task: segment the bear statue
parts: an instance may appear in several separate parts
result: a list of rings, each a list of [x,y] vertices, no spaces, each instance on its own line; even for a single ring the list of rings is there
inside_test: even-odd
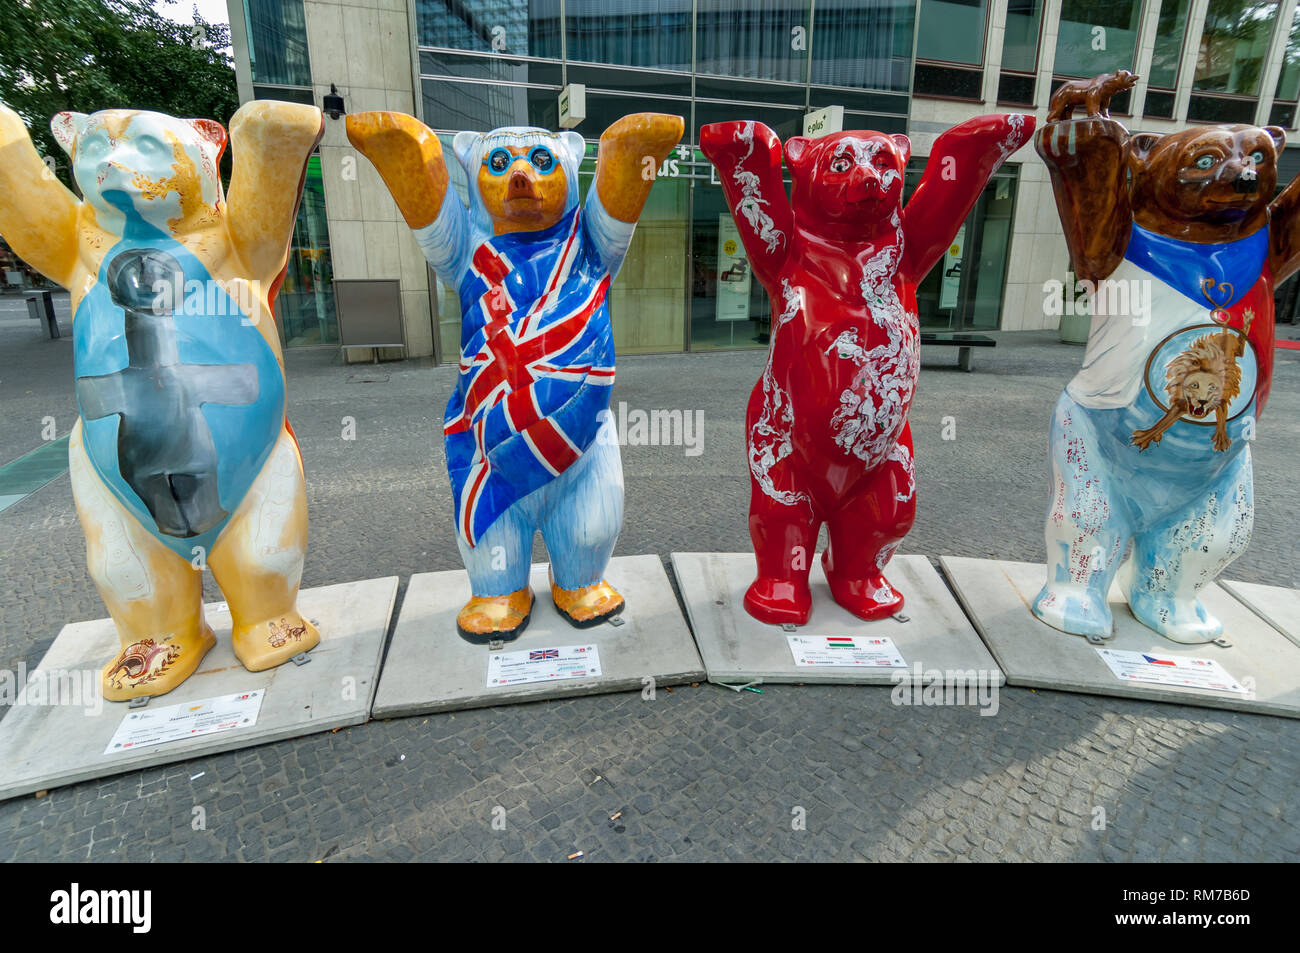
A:
[[[618,442],[608,411],[616,361],[607,298],[660,165],[685,128],[681,117],[646,113],[623,117],[608,128],[600,138],[595,181],[581,206],[578,176],[586,145],[580,134],[520,126],[456,134],[451,147],[468,176],[469,209],[453,191],[437,135],[411,116],[390,111],[348,115],[348,139],[376,166],[435,274],[458,293],[463,312],[458,383],[444,414],[444,447],[452,487],[457,540],[473,594],[456,618],[459,636],[477,645],[516,639],[528,624],[534,601],[529,582],[533,538],[540,529],[551,563],[551,596],[560,614],[577,627],[593,626],[623,611],[625,599],[603,577],[622,524],[623,484]]]
[[[312,106],[260,100],[243,106],[229,123],[235,163],[227,202],[217,168],[228,137],[219,122],[131,110],[57,114],[51,124],[56,139],[67,152],[82,201],[61,184],[38,155],[20,117],[0,104],[0,233],[23,260],[71,293],[75,386],[79,415],[69,437],[69,463],[74,502],[86,537],[88,569],[118,630],[122,649],[101,674],[104,697],[115,701],[167,693],[194,672],[216,639],[203,614],[202,568],[210,568],[229,605],[234,654],[252,672],[275,666],[317,645],[320,633],[296,609],[307,538],[306,494],[300,450],[285,415],[285,378],[271,302],[284,275],[306,164],[323,130],[322,113]]]
[[[1216,640],[1224,629],[1197,597],[1248,544],[1253,521],[1252,439],[1272,381],[1273,287],[1300,267],[1300,179],[1274,198],[1284,130],[1250,125],[1204,125],[1171,134],[1130,133],[1106,112],[1110,97],[1137,81],[1123,72],[1060,88],[1035,145],[1048,167],[1074,271],[1091,295],[1091,327],[1082,365],[1056,403],[1050,431],[1051,491],[1046,527],[1047,581],[1031,606],[1036,617],[1053,627],[1097,642],[1112,636],[1113,622],[1106,595],[1117,578],[1135,618],[1169,640],[1190,645]],[[1120,564],[1130,541],[1133,553]]]
[[[713,123],[701,129],[701,149],[715,166],[754,272],[773,300],[768,362],[749,399],[746,426],[751,489],[749,524],[758,572],[743,601],[752,616],[771,624],[805,624],[810,614],[809,564],[824,522],[830,543],[821,560],[836,603],[865,620],[897,613],[904,599],[885,579],[884,568],[915,519],[916,487],[908,412],[919,373],[920,341],[915,288],[949,246],[995,170],[1033,134],[1034,118],[1013,114],[978,117],[956,126],[937,138],[921,182],[904,208],[903,181],[911,146],[907,136],[865,131],[840,132],[819,139],[792,137],[783,148],[794,186],[788,201],[782,179],[782,146],[774,132],[757,121]]]

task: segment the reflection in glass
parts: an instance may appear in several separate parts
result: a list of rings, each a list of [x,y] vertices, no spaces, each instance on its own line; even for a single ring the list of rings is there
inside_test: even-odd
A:
[[[1136,42],[1143,4],[1127,0],[1063,0],[1055,58],[1054,72],[1058,75],[1088,77],[1121,69],[1134,69]]]
[[[973,65],[982,65],[987,8],[987,0],[920,0],[919,24],[916,47],[917,58]]]
[[[254,81],[267,84],[307,86],[311,83],[304,15],[302,0],[244,0],[248,27],[250,67]]]
[[[558,125],[558,93],[553,89],[493,84],[460,82],[426,77],[422,79],[424,121],[431,129],[456,131],[465,130],[488,131],[502,126],[517,125],[530,125],[553,129]]]
[[[1150,87],[1172,89],[1176,87],[1190,0],[1162,0],[1151,64],[1147,76]]]
[[[689,71],[691,59],[691,0],[661,0],[652,4],[612,3],[608,0],[565,0],[565,19],[567,58],[571,60],[618,65]]]
[[[1005,70],[1031,72],[1036,70],[1043,0],[1009,0],[1008,5],[1001,68]]]
[[[914,22],[914,7],[911,0],[818,0],[815,7],[811,46],[812,50],[811,81],[815,84],[885,90],[908,91],[911,71]]]
[[[701,73],[801,83],[806,79],[807,48],[806,35],[809,23],[808,0],[699,0],[697,7],[696,70]]]
[[[286,347],[298,346],[331,345],[338,343],[337,318],[334,304],[332,261],[323,187],[320,157],[314,154],[308,161],[301,203],[292,238],[285,278],[273,307],[283,343]]]
[[[1266,2],[1244,2],[1240,0],[1210,0],[1197,58],[1197,66],[1193,86],[1198,90],[1249,96],[1258,95],[1262,69],[1270,40],[1278,5],[1274,0]]]
[[[418,45],[468,51],[506,53],[546,58],[560,58],[561,0],[416,0]]]
[[[1300,7],[1297,7],[1292,22],[1275,93],[1275,100],[1282,102],[1294,102],[1300,99]],[[1292,125],[1288,121],[1287,126]]]

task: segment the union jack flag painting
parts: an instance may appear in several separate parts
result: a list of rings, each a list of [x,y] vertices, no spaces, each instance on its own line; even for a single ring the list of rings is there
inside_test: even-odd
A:
[[[533,661],[554,659],[558,659],[559,653],[558,649],[544,649],[546,650],[530,651],[529,660]]]
[[[595,438],[615,374],[613,341],[606,298],[611,278],[587,230],[581,210],[575,207],[555,225],[540,231],[507,233],[489,238],[474,251],[459,290],[462,311],[461,374],[444,416],[444,438],[459,533],[471,547],[508,507],[556,477],[577,461]]]

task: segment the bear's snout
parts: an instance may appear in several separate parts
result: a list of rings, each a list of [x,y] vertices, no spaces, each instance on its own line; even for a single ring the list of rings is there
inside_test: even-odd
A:
[[[1258,186],[1258,177],[1253,168],[1246,168],[1234,179],[1233,184],[1234,190],[1238,193],[1252,193],[1256,191]]]

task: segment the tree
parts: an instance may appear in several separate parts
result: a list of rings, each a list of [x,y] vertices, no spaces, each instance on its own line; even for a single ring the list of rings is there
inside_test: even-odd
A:
[[[194,9],[192,25],[175,23],[158,13],[147,0],[0,0],[0,97],[26,121],[40,154],[58,159],[58,175],[70,184],[68,165],[48,126],[52,115],[65,110],[88,113],[107,108],[131,108],[158,111],[186,118],[212,118],[225,125],[239,105],[233,63],[225,51],[230,45],[229,25],[206,23]]]

